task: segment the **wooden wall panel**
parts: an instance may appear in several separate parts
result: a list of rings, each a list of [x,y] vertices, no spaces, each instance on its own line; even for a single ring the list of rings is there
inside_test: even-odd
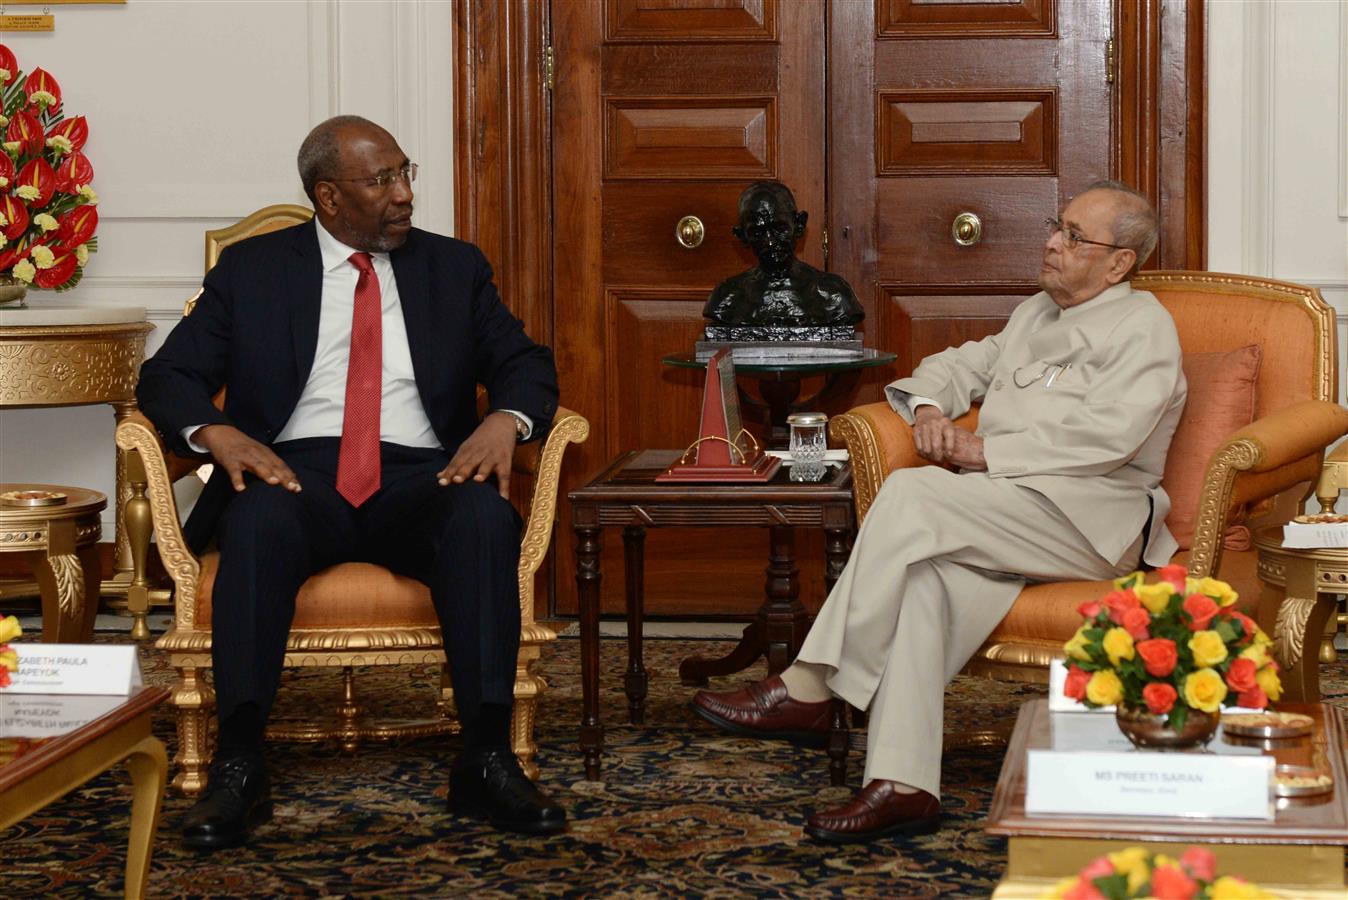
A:
[[[723,178],[736,180],[770,178],[775,172],[778,139],[776,109],[773,97],[736,97],[672,99],[623,97],[606,102],[605,157],[605,179],[658,178],[672,180]]]
[[[1012,37],[1042,37],[1056,35],[1055,0],[930,0],[876,0],[877,34],[882,38],[965,38],[983,36]]]
[[[756,40],[771,41],[777,39],[777,0],[608,0],[605,11],[605,40],[612,42],[627,40],[642,41],[671,41]]]
[[[1042,90],[878,91],[877,163],[879,176],[989,173],[1000,174],[1013,173],[1054,175],[1057,171],[1057,91],[1051,88]]]
[[[627,44],[607,44],[600,49],[602,90],[605,95],[617,93],[636,95],[699,95],[723,93],[730,84],[736,92],[751,96],[776,94],[778,86],[777,68],[781,55],[779,44],[702,45],[696,48],[696,64],[692,65],[665,45]],[[709,70],[718,74],[715,79],[706,77]]]
[[[682,447],[690,441],[688,423],[698,421],[704,375],[701,371],[666,366],[659,361],[666,355],[685,351],[700,339],[704,321],[700,313],[706,298],[703,290],[634,289],[615,289],[608,292],[609,328],[605,344],[614,350],[607,358],[606,383],[610,398],[608,407],[623,410],[623,417],[611,417],[607,423],[609,445],[617,451],[647,447]]]
[[[978,340],[1000,331],[1014,308],[1029,295],[1021,286],[992,284],[968,285],[965,294],[912,294],[910,285],[881,285],[881,345],[899,355],[896,366],[900,371],[909,372],[926,356],[971,340]]]
[[[755,258],[733,235],[731,229],[736,224],[738,199],[745,182],[687,182],[670,184],[624,181],[603,186],[603,273],[606,283],[631,284],[700,285],[706,293],[722,278],[755,265]],[[702,245],[690,249],[678,244],[675,235],[676,224],[684,215],[697,215],[704,224],[705,236]]]

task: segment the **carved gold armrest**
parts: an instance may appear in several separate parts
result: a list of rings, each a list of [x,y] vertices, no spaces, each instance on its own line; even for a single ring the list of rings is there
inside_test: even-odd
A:
[[[1230,511],[1237,505],[1255,502],[1273,496],[1302,482],[1316,480],[1320,473],[1321,455],[1326,447],[1348,432],[1348,410],[1330,401],[1306,400],[1278,410],[1254,422],[1232,435],[1213,456],[1204,479],[1189,566],[1191,572],[1199,577],[1216,572],[1220,563],[1221,544]]]
[[[190,599],[195,598],[201,565],[188,548],[181,529],[165,449],[154,427],[144,415],[137,412],[122,421],[115,431],[116,445],[127,454],[129,480],[132,493],[127,514],[129,523],[145,518],[147,505],[150,528],[128,527],[128,536],[131,540],[135,582],[142,583],[150,533],[156,534],[159,556],[176,589],[175,623],[178,628],[191,628],[196,612]]]
[[[521,451],[530,450],[536,457],[535,479],[522,541],[519,571],[519,584],[522,622],[526,632],[531,628],[538,628],[534,621],[534,576],[546,555],[551,541],[560,481],[560,467],[568,444],[585,442],[591,428],[586,418],[571,410],[559,407],[551,429],[541,445],[524,445],[516,450],[517,466]]]
[[[1328,454],[1322,466],[1320,475],[1314,491],[1322,512],[1332,512],[1341,492],[1348,488],[1348,441],[1344,441]]]
[[[913,441],[911,426],[886,402],[882,401],[857,407],[832,419],[829,426],[829,433],[835,443],[842,443],[848,451],[853,473],[853,492],[858,524],[862,521],[885,478],[896,469],[931,464],[918,454]],[[971,431],[977,428],[978,410],[976,406],[970,412],[956,420],[956,424]]]

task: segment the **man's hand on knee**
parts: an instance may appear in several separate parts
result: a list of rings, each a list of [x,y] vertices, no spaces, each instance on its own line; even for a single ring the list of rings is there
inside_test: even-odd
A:
[[[987,466],[983,448],[983,439],[964,429],[954,426],[955,435],[953,445],[947,454],[946,458],[948,462],[964,470],[971,471],[985,471]]]
[[[924,458],[937,463],[943,463],[947,461],[961,430],[935,406],[925,405],[918,407],[914,414],[915,422],[912,430],[914,442],[917,452]]]
[[[245,489],[244,472],[250,472],[269,484],[281,485],[291,492],[300,492],[301,486],[293,471],[267,446],[255,440],[233,426],[223,425],[208,425],[197,430],[190,436],[193,442],[207,449],[216,463],[225,469],[235,490],[240,491]]]
[[[511,468],[516,439],[516,418],[509,413],[498,411],[489,414],[463,443],[445,468],[437,476],[440,484],[461,483],[470,478],[482,483],[494,473],[497,478],[500,495],[508,500]]]

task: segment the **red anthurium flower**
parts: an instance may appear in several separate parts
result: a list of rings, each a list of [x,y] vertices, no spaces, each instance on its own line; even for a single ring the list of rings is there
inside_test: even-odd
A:
[[[0,231],[8,240],[13,241],[23,235],[29,225],[29,213],[27,207],[22,200],[11,194],[2,194],[0,198],[0,214],[4,219],[6,223]]]
[[[1215,601],[1205,595],[1194,593],[1185,598],[1182,607],[1192,620],[1190,628],[1194,631],[1206,630],[1219,609]]]
[[[8,272],[21,257],[26,249],[18,242],[11,242],[4,248],[0,250],[0,272]]]
[[[71,144],[73,149],[77,151],[81,149],[88,140],[88,129],[87,122],[84,116],[77,116],[65,119],[53,125],[47,132],[47,137],[60,136],[65,137]]]
[[[16,173],[13,162],[7,153],[0,152],[0,191],[6,192],[12,189]]]
[[[8,83],[12,79],[18,74],[19,69],[16,57],[13,53],[7,46],[0,44],[0,70],[4,70],[4,74],[0,76],[0,84]]]
[[[41,68],[36,68],[30,73],[25,82],[24,89],[28,96],[30,109],[58,109],[61,104],[61,93],[59,85],[52,75]]]
[[[1231,664],[1226,674],[1226,683],[1231,690],[1238,693],[1247,691],[1255,687],[1257,683],[1255,678],[1257,667],[1253,660],[1239,656]]]
[[[19,110],[14,113],[10,120],[6,130],[5,137],[6,141],[16,141],[20,143],[19,156],[35,156],[41,154],[45,141],[43,131],[37,119],[25,110]]]
[[[44,269],[37,269],[33,282],[35,286],[48,289],[58,287],[70,279],[76,269],[77,261],[72,249],[54,249],[55,257],[51,267]]]
[[[57,183],[56,189],[64,193],[75,193],[79,186],[91,184],[94,176],[93,167],[85,155],[76,150],[62,158],[56,169]]]
[[[1237,704],[1242,707],[1252,709],[1264,709],[1268,703],[1268,698],[1266,692],[1261,688],[1256,685],[1249,690],[1240,692],[1237,696]]]
[[[39,157],[30,161],[18,174],[16,181],[17,187],[31,186],[37,190],[37,196],[31,202],[35,208],[45,206],[52,196],[56,189],[56,172],[44,158]]]
[[[1142,692],[1143,698],[1150,712],[1157,715],[1169,713],[1173,707],[1178,695],[1176,689],[1168,683],[1162,682],[1153,682],[1146,685]]]
[[[61,245],[72,249],[77,246],[86,242],[93,236],[98,224],[98,214],[96,208],[87,205],[83,205],[58,218],[59,228],[57,232],[57,239]]]

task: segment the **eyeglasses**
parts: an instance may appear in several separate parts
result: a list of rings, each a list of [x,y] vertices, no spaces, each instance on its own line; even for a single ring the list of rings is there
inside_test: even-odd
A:
[[[1045,225],[1049,228],[1049,238],[1061,231],[1063,238],[1063,246],[1068,250],[1074,249],[1080,244],[1102,246],[1118,250],[1133,249],[1110,243],[1091,240],[1085,238],[1072,228],[1063,224],[1061,219],[1051,217],[1044,220]]]
[[[409,185],[416,180],[419,167],[417,163],[407,163],[396,171],[388,170],[381,172],[374,176],[350,178],[327,178],[322,180],[337,182],[350,182],[359,183],[383,189],[389,188],[395,180],[401,180]]]

